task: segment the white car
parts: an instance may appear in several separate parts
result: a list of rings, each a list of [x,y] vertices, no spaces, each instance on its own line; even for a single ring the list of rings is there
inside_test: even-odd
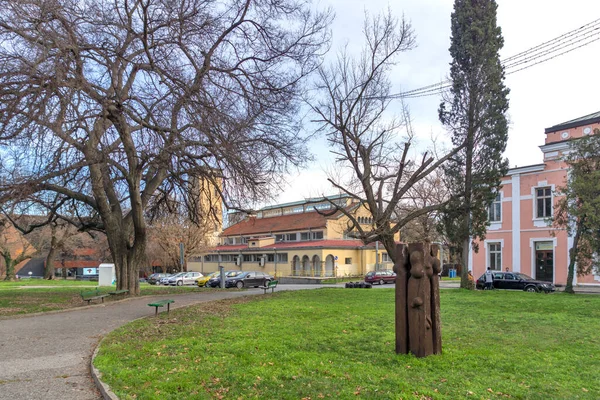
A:
[[[168,284],[173,286],[178,285],[176,286],[189,285],[195,285],[197,279],[203,276],[200,272],[183,272],[173,276],[168,280]]]

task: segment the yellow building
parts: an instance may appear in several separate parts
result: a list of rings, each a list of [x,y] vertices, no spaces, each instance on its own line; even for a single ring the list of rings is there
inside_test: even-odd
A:
[[[206,273],[218,270],[220,264],[227,270],[261,270],[277,277],[338,277],[363,275],[370,270],[392,268],[392,263],[384,248],[375,244],[364,245],[360,240],[351,237],[349,218],[339,211],[327,216],[322,214],[334,209],[328,201],[305,200],[307,201],[283,204],[263,208],[254,215],[230,215],[230,220],[238,221],[221,232],[219,244],[205,253],[188,260],[188,270]],[[328,199],[351,213],[368,230],[373,217],[365,207],[346,196],[333,196]]]

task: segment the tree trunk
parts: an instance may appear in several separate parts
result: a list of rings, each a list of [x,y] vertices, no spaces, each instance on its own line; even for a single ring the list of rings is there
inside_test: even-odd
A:
[[[15,275],[15,263],[10,254],[4,254],[3,257],[5,262],[6,270],[6,276],[4,280],[7,281],[12,281],[16,280]]]
[[[566,285],[565,292],[569,293],[574,294],[573,283],[575,271],[575,266],[577,258],[578,252],[578,247],[580,239],[581,234],[583,229],[583,221],[578,218],[576,233],[574,239],[572,248],[569,251],[570,260],[568,268],[568,273]]]
[[[146,246],[146,239],[142,234],[142,237],[136,237],[134,244],[130,249],[121,242],[114,246],[111,251],[115,265],[117,290],[129,290],[129,295],[136,296],[140,294],[139,279],[139,274],[140,268],[144,262],[144,257]]]
[[[45,265],[45,271],[44,278],[48,280],[53,280],[55,276],[54,259],[54,258],[56,251],[54,247],[51,247],[46,258]]]
[[[474,124],[472,107],[474,102],[470,101],[469,120],[469,126],[467,134],[466,159],[465,160],[465,212],[463,222],[463,233],[465,236],[463,239],[461,261],[461,280],[460,287],[466,289],[472,289],[469,283],[468,277],[468,273],[470,266],[468,261],[469,259],[471,228],[472,186],[473,155],[474,149]]]
[[[56,238],[55,236],[56,232],[53,226],[51,240],[49,252],[48,252],[45,263],[45,271],[44,278],[48,280],[54,279],[55,272],[54,263],[54,259],[56,251]]]
[[[469,262],[470,240],[468,237],[467,239],[463,240],[462,246],[461,259],[460,266],[461,264],[460,287],[466,289],[473,289],[469,283],[468,276],[468,272],[470,267]]]

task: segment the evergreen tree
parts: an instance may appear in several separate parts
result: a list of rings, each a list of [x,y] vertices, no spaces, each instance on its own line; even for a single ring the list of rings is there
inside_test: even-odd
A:
[[[573,293],[573,280],[576,266],[578,275],[585,275],[595,270],[600,272],[600,261],[597,253],[600,247],[600,132],[597,128],[594,135],[581,138],[572,142],[572,150],[566,157],[566,161],[569,166],[569,176],[566,185],[560,189],[559,193],[563,195],[558,201],[553,221],[554,227],[566,229],[570,235],[574,235],[573,245],[569,252],[570,258],[567,281],[565,289],[566,292]]]
[[[462,247],[462,262],[461,287],[468,287],[467,271],[472,267],[468,265],[469,243],[471,239],[484,238],[487,226],[487,208],[494,198],[500,186],[500,178],[506,174],[509,164],[502,154],[506,146],[508,135],[507,111],[509,90],[504,85],[504,70],[499,58],[499,51],[503,45],[501,30],[496,23],[497,6],[495,0],[455,0],[451,21],[451,40],[450,53],[452,57],[450,76],[453,85],[439,107],[440,122],[451,132],[453,144],[457,146],[466,143],[465,147],[445,165],[451,196],[451,200],[443,218],[443,228],[454,245]]]

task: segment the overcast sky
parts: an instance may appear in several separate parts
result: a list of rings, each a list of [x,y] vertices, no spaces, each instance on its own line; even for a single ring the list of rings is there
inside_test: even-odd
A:
[[[511,167],[542,163],[542,154],[538,147],[544,143],[544,128],[600,110],[599,94],[600,76],[600,40],[546,62],[507,76],[505,83],[510,88],[509,139],[505,156],[509,159]],[[361,29],[365,10],[374,15],[389,7],[399,16],[403,15],[411,22],[416,34],[418,48],[404,54],[392,78],[394,93],[422,87],[446,79],[449,71],[450,20],[453,4],[452,0],[408,0],[400,1],[368,0],[321,0],[322,6],[331,6],[337,15],[333,26],[333,52],[346,43],[358,51],[362,45]],[[498,0],[498,24],[501,28],[505,43],[501,53],[502,59],[519,53],[600,18],[600,0],[571,0],[567,2],[552,0]],[[289,177],[290,187],[272,203],[299,201],[306,197],[336,193],[327,183],[324,171],[331,165],[333,157],[325,147],[325,141],[314,140],[310,147],[318,159],[306,169]],[[440,101],[439,95],[408,100],[414,127],[423,141],[432,135],[447,136],[438,119],[437,111]],[[399,103],[392,103],[389,111],[394,112]]]

